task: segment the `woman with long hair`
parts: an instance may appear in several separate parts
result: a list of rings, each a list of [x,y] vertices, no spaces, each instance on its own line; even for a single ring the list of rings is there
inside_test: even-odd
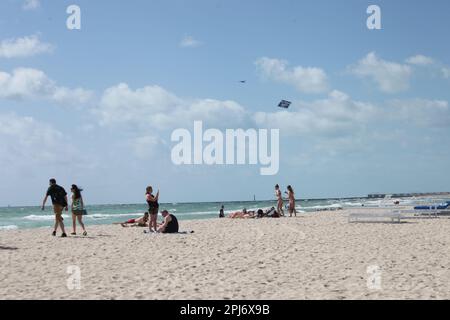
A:
[[[278,183],[275,187],[275,195],[277,199],[277,210],[280,215],[284,216],[283,205],[283,200],[281,191],[279,186]]]
[[[87,230],[86,232],[85,226],[82,220],[83,215],[86,215],[87,213],[85,209],[83,199],[81,193],[82,189],[80,189],[77,185],[73,184],[71,188],[72,194],[72,203],[71,207],[73,224],[73,230],[72,235],[76,235],[76,222],[78,219],[78,222],[81,226],[83,230],[83,236],[87,236]]]
[[[291,185],[287,186],[287,188],[288,191],[286,193],[288,194],[289,204],[289,212],[291,218],[293,213],[296,216],[295,201],[295,194],[293,189]]]

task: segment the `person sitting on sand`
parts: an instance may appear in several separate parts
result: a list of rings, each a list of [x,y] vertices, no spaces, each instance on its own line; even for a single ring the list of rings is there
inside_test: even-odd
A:
[[[161,212],[161,213],[164,218],[164,222],[163,223],[157,230],[158,233],[167,233],[165,234],[172,233],[178,233],[179,231],[179,226],[177,218],[172,214],[171,214],[166,210],[165,210]]]
[[[260,208],[257,212],[257,218],[263,218],[264,216],[264,211],[261,209]]]
[[[261,209],[258,210],[257,214],[257,218],[280,218],[281,216],[279,212],[274,208],[276,207],[271,207],[273,208],[267,209],[264,211]]]
[[[273,218],[280,218],[281,216],[281,214],[276,210],[274,209],[269,212],[271,213],[268,213],[268,217]]]
[[[143,217],[136,219],[131,219],[122,223],[113,223],[115,224],[119,224],[123,227],[148,227],[149,216],[149,212],[145,212]]]

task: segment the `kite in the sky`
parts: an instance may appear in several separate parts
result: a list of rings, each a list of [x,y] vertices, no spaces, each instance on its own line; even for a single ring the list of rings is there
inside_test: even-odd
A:
[[[239,81],[240,83],[245,84],[246,82],[246,80],[243,80]]]
[[[282,100],[278,105],[278,107],[288,109],[291,104],[291,102],[290,101]]]

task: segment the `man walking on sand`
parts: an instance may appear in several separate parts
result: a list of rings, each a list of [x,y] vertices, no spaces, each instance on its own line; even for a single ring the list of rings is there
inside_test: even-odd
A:
[[[58,226],[60,226],[62,233],[61,237],[67,237],[64,227],[63,218],[62,216],[63,210],[68,211],[68,203],[67,194],[63,187],[57,185],[55,179],[50,179],[50,186],[48,189],[42,204],[42,210],[45,210],[45,205],[48,197],[50,196],[52,201],[55,218],[55,222],[53,234],[51,235],[56,236]]]

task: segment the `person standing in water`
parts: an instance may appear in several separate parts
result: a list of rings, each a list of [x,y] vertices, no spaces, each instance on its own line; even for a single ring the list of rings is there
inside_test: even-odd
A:
[[[67,235],[65,231],[62,214],[64,209],[68,212],[68,203],[67,194],[63,187],[57,185],[55,179],[50,179],[49,183],[50,185],[44,198],[42,205],[42,211],[44,211],[46,202],[50,195],[52,201],[55,218],[55,222],[53,234],[51,235],[56,236],[56,231],[57,233],[58,225],[61,229],[62,233],[61,237],[65,238]]]
[[[77,185],[73,184],[71,188],[72,196],[72,203],[71,207],[72,213],[73,229],[73,233],[72,231],[71,235],[76,235],[76,220],[78,220],[78,222],[81,226],[83,230],[83,236],[87,236],[87,232],[85,228],[85,226],[82,220],[83,215],[86,215],[86,211],[84,205],[83,199],[81,193],[82,189],[80,189]]]
[[[153,196],[153,188],[149,185],[146,189],[146,199],[149,209],[148,211],[150,215],[149,230],[152,231],[152,227],[153,227],[155,232],[157,231],[157,218],[159,206],[158,199],[159,201],[159,189],[158,191],[156,195],[157,196]]]
[[[285,192],[288,194],[289,204],[289,212],[291,218],[293,213],[296,217],[295,200],[295,194],[293,189],[291,185],[287,186],[287,190],[289,191]]]
[[[283,200],[281,191],[279,186],[278,183],[275,187],[275,193],[277,200],[277,210],[280,215],[284,216],[283,205]]]
[[[219,218],[224,218],[225,216],[224,211],[224,207],[222,204],[219,214]]]

